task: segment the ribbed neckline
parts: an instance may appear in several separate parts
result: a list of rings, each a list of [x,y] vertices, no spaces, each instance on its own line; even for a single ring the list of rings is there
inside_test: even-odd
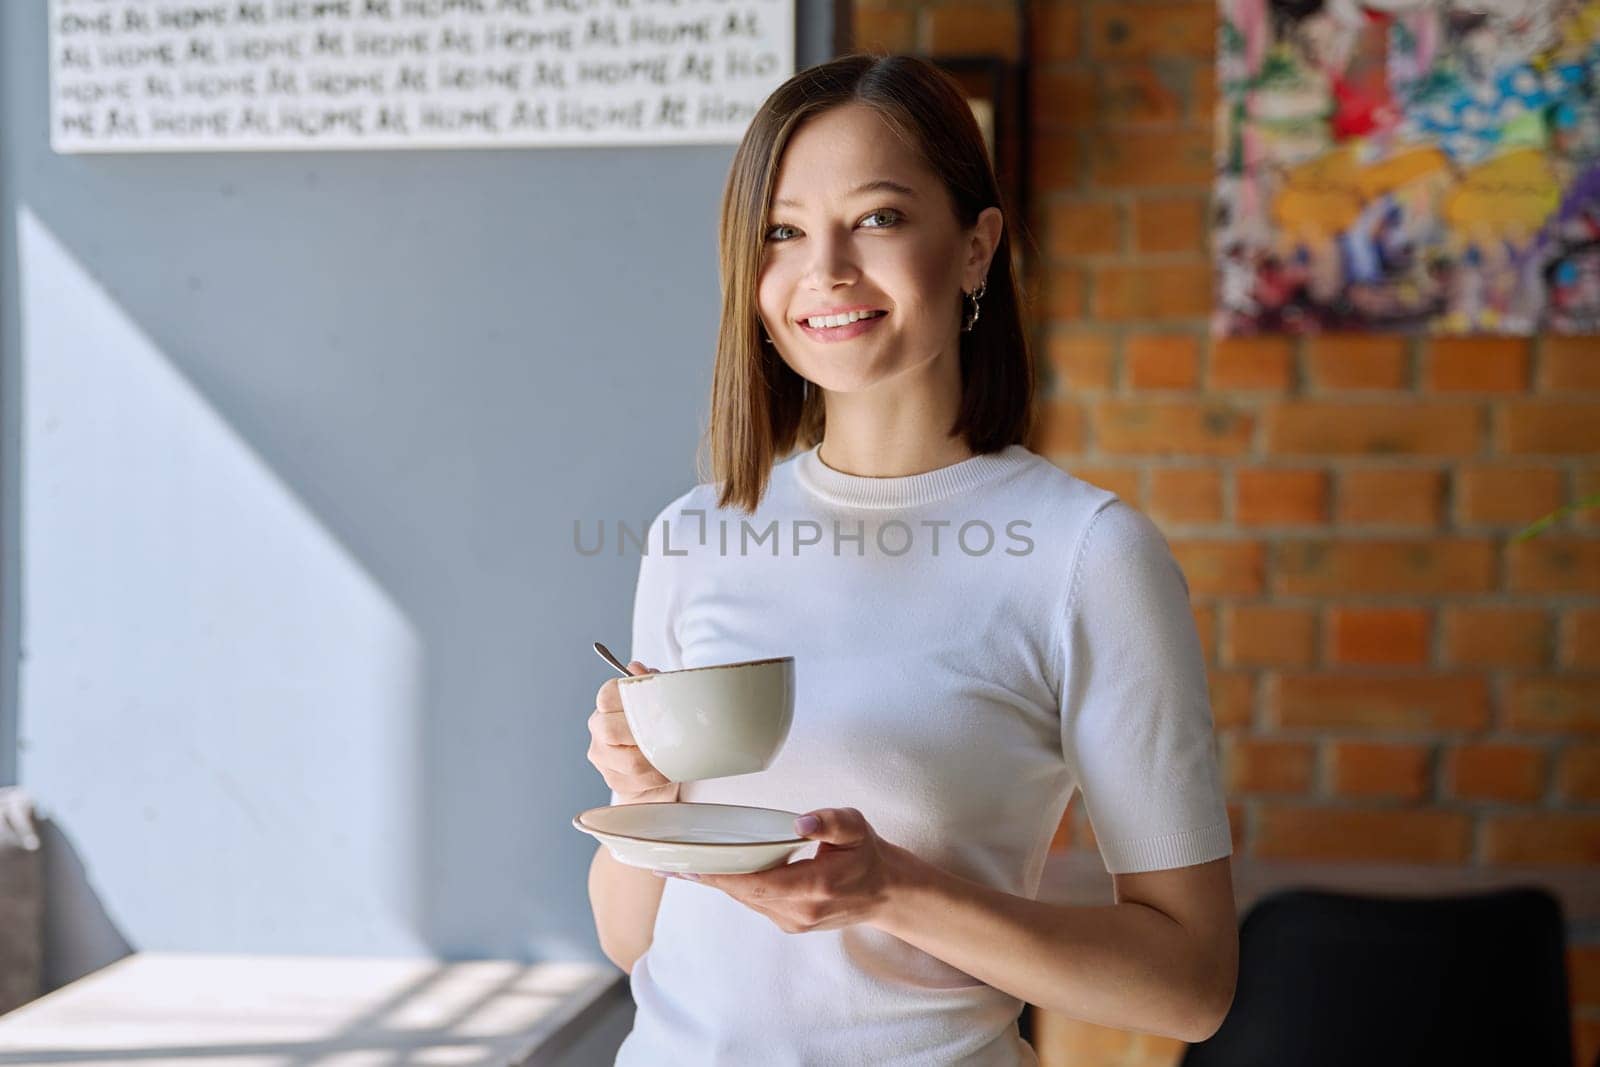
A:
[[[895,477],[871,477],[846,474],[830,467],[819,458],[819,444],[794,458],[797,479],[811,493],[835,505],[874,509],[906,508],[935,502],[975,488],[1026,465],[1032,454],[1020,445],[1009,446],[998,453],[978,455],[945,467],[915,475]]]

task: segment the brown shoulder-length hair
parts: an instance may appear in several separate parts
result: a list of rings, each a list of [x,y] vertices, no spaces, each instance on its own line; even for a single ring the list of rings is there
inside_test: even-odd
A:
[[[709,446],[710,472],[700,463],[702,480],[719,482],[718,504],[753,512],[765,492],[774,462],[822,441],[824,421],[823,396],[783,361],[773,345],[764,344],[756,294],[771,201],[781,158],[796,129],[808,119],[837,106],[854,103],[873,107],[946,185],[961,226],[971,228],[984,208],[1001,206],[998,187],[979,127],[956,81],[930,63],[912,56],[844,55],[796,74],[771,94],[756,113],[733,158],[722,201],[719,234],[721,316],[705,445]],[[974,454],[991,453],[1026,441],[1032,425],[1034,377],[1012,264],[1008,218],[990,266],[979,319],[971,333],[958,334],[962,405],[949,434],[962,436]]]

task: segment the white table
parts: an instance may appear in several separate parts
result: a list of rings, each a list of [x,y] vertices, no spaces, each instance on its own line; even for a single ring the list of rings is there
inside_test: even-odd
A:
[[[523,964],[510,961],[438,962],[425,960],[136,953],[0,1017],[0,1065],[69,1064],[73,1067],[141,1067],[149,1064],[180,1063],[185,1067],[285,1067],[290,1064],[347,1067],[405,1064],[538,1064],[558,1062],[562,1050],[583,1039],[582,1031],[627,994],[624,976],[612,967],[582,963]]]

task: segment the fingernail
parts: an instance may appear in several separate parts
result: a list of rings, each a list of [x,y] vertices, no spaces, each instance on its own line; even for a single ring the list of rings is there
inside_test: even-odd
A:
[[[798,818],[795,824],[797,833],[801,835],[807,835],[816,831],[820,828],[820,821],[817,817],[808,814]]]
[[[688,880],[695,881],[700,881],[700,875],[694,873],[684,872],[679,872],[677,877]]]
[[[656,876],[662,878],[668,878],[672,877],[671,873],[661,870],[652,870],[652,873]]]

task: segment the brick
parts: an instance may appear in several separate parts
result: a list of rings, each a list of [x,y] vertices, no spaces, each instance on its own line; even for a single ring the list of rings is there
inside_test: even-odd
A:
[[[1442,618],[1443,652],[1445,662],[1452,665],[1491,667],[1540,667],[1549,660],[1550,628],[1546,613],[1542,609],[1490,606],[1453,606],[1445,607]]]
[[[1098,121],[1093,71],[1081,68],[1045,68],[1033,72],[1032,87],[1037,104],[1033,118],[1034,127],[1039,130],[1055,130],[1080,128],[1092,125]]]
[[[1050,333],[1046,340],[1046,357],[1051,370],[1058,376],[1060,389],[1068,393],[1101,392],[1115,388],[1115,339],[1109,335],[1072,332],[1057,330]]]
[[[1275,454],[1378,455],[1470,455],[1478,452],[1481,434],[1478,408],[1469,404],[1372,404],[1323,401],[1285,401],[1268,406],[1265,415],[1268,450]]]
[[[1072,846],[1073,829],[1070,809],[1065,812],[1052,837],[1048,850],[1051,854],[1069,851]]]
[[[1089,818],[1084,804],[1078,803],[1071,806],[1073,810],[1073,820],[1071,836],[1074,847],[1083,848],[1092,851],[1097,849],[1097,841],[1092,823]]]
[[[1565,393],[1580,392],[1600,392],[1600,341],[1593,337],[1567,337],[1545,336],[1542,340],[1541,366],[1537,386],[1542,391]]]
[[[1408,388],[1410,375],[1410,342],[1407,338],[1376,335],[1320,335],[1310,339],[1306,356],[1307,379],[1318,390],[1391,390]]]
[[[1215,45],[1216,23],[1215,10],[1209,5],[1167,3],[1136,7],[1119,4],[1098,5],[1090,11],[1089,26],[1090,55],[1097,60],[1116,60],[1185,57],[1210,60]]]
[[[1600,1017],[1589,1018],[1578,1016],[1573,1018],[1573,1040],[1575,1056],[1574,1061],[1575,1067],[1591,1065],[1600,1060]]]
[[[1513,591],[1539,593],[1600,593],[1600,539],[1561,538],[1546,534],[1526,542],[1507,545],[1509,586]]]
[[[1242,525],[1320,524],[1326,521],[1328,512],[1329,480],[1326,472],[1314,470],[1257,469],[1241,468],[1235,474],[1236,488],[1235,511],[1236,521]]]
[[[1151,196],[1138,199],[1133,206],[1133,233],[1135,250],[1141,252],[1201,252],[1205,250],[1209,232],[1206,201],[1200,197]]]
[[[1380,677],[1285,674],[1269,683],[1266,706],[1268,723],[1286,728],[1335,729],[1347,728],[1394,732],[1472,731],[1484,728],[1489,722],[1489,689],[1485,678],[1471,675],[1433,675],[1422,677]]]
[[[1173,401],[1131,401],[1103,399],[1095,404],[1094,415],[1096,439],[1101,451],[1112,454],[1229,456],[1248,452],[1254,427],[1253,417],[1224,403]]]
[[[1122,209],[1116,201],[1057,198],[1046,203],[1044,228],[1045,246],[1048,254],[1059,258],[1119,252],[1122,246]]]
[[[1590,500],[1600,495],[1600,465],[1579,468],[1575,473],[1575,489],[1571,497],[1571,502]],[[1575,512],[1567,521],[1578,525],[1600,528],[1600,506],[1591,504]]]
[[[1087,310],[1086,294],[1088,278],[1088,273],[1080,269],[1055,266],[1044,271],[1042,310],[1047,319],[1074,320],[1084,318]]]
[[[1228,609],[1228,623],[1221,649],[1223,662],[1243,666],[1310,666],[1316,659],[1316,613],[1313,609],[1288,607],[1269,604],[1233,604]]]
[[[1057,401],[1040,405],[1036,439],[1033,450],[1043,455],[1081,452],[1084,442],[1084,419],[1081,407],[1072,401]]]
[[[1135,64],[1103,64],[1098,69],[1099,78],[1096,109],[1099,121],[1123,128],[1135,123],[1150,122],[1171,123],[1182,119],[1184,87],[1180,81],[1175,85],[1169,81],[1173,73],[1170,64],[1155,65]]]
[[[1565,667],[1600,669],[1600,609],[1590,608],[1572,608],[1562,614],[1559,644],[1559,661]]]
[[[1445,485],[1444,472],[1436,470],[1395,469],[1352,469],[1341,472],[1338,497],[1338,521],[1358,525],[1385,525],[1436,528],[1442,520]]]
[[[1074,133],[1053,133],[1041,131],[1033,134],[1033,151],[1030,162],[1032,182],[1036,195],[1043,196],[1053,192],[1076,188],[1081,184],[1084,156],[1078,135]]]
[[[1552,511],[1563,502],[1562,473],[1555,468],[1498,465],[1463,467],[1457,475],[1456,510],[1458,522],[1481,524],[1512,524],[1519,528]]]
[[[1210,269],[1204,265],[1173,264],[1157,266],[1108,265],[1095,269],[1092,308],[1096,317],[1111,321],[1144,321],[1180,318],[1193,318],[1207,314],[1211,301]]]
[[[1533,803],[1543,794],[1545,779],[1545,753],[1541,748],[1525,745],[1490,743],[1462,744],[1448,754],[1444,776],[1451,794],[1462,799],[1516,803]]]
[[[1164,468],[1150,471],[1148,513],[1159,523],[1214,523],[1222,520],[1221,472],[1215,469],[1197,468]]]
[[[1488,540],[1441,539],[1411,541],[1334,541],[1325,539],[1283,542],[1276,545],[1274,565],[1277,592],[1282,594],[1335,596],[1352,594],[1411,595],[1488,592],[1494,587],[1495,565],[1493,545]]]
[[[1570,1001],[1574,1005],[1591,1008],[1600,1007],[1600,944],[1569,944],[1566,955],[1569,980]],[[1586,1059],[1579,1064],[1591,1064]]]
[[[1506,701],[1507,724],[1514,730],[1545,734],[1600,734],[1600,677],[1534,676],[1514,678],[1509,685]]]
[[[1171,542],[1171,550],[1187,580],[1191,596],[1224,595],[1252,596],[1261,594],[1264,584],[1265,558],[1264,548],[1259,542],[1180,539]]]
[[[1600,802],[1600,744],[1586,743],[1571,745],[1560,754],[1555,775],[1557,793],[1565,800],[1587,803]]]
[[[1358,608],[1346,607],[1330,610],[1331,652],[1332,662],[1340,664],[1395,665],[1421,665],[1428,661],[1433,612],[1415,608]]]
[[[1487,865],[1550,865],[1591,864],[1600,862],[1600,815],[1560,814],[1518,814],[1489,815],[1484,818],[1482,850],[1483,860]]]
[[[1129,385],[1135,389],[1193,389],[1198,383],[1199,343],[1194,336],[1181,334],[1141,334],[1128,337],[1125,347],[1125,361]]]
[[[1191,130],[1153,131],[1133,129],[1098,130],[1089,139],[1088,158],[1092,182],[1101,187],[1122,189],[1133,188],[1184,187],[1202,191],[1210,186],[1214,170],[1210,130]]]
[[[1218,100],[1216,76],[1216,65],[1211,62],[1201,62],[1194,65],[1191,71],[1190,84],[1190,119],[1209,123],[1214,121]]]
[[[1522,392],[1528,389],[1530,374],[1530,341],[1520,338],[1478,337],[1435,338],[1425,347],[1425,388],[1438,392]]]
[[[1293,350],[1291,339],[1275,336],[1220,339],[1213,344],[1207,383],[1212,390],[1286,390],[1291,382]]]
[[[1017,14],[1015,6],[941,4],[926,7],[923,13],[925,21],[927,52],[932,55],[988,54],[1015,60],[1019,56]]]
[[[1432,749],[1423,745],[1387,744],[1349,741],[1332,743],[1329,748],[1330,787],[1335,795],[1343,797],[1388,798],[1410,801],[1420,800],[1428,796],[1432,787]]]
[[[1470,856],[1471,818],[1463,813],[1427,810],[1371,810],[1325,809],[1265,805],[1260,809],[1255,854],[1263,859],[1359,862],[1465,863]]]
[[[1186,1045],[1179,1039],[1104,1026],[1035,1007],[1033,1041],[1041,1064],[1072,1064],[1084,1067],[1164,1067],[1177,1063]]]
[[[1078,59],[1082,54],[1084,16],[1082,8],[1074,4],[1046,3],[1033,3],[1031,11],[1031,34],[1032,58],[1034,63],[1045,63]]]
[[[1497,437],[1501,451],[1513,454],[1592,455],[1600,452],[1600,402],[1517,401],[1504,403],[1496,409]]]
[[[1140,471],[1136,468],[1073,465],[1070,470],[1073,475],[1089,483],[1112,492],[1125,501],[1136,507],[1143,507],[1143,501],[1140,489]]]
[[[907,53],[916,51],[915,13],[911,11],[856,6],[852,21],[853,40],[856,50],[885,54]]]
[[[1234,855],[1243,855],[1246,849],[1246,838],[1248,827],[1248,820],[1246,810],[1243,804],[1235,803],[1227,803],[1226,809],[1229,820],[1231,841]],[[1169,1060],[1164,1062],[1171,1064],[1176,1061]],[[1155,1063],[1150,1067],[1158,1067]]]
[[[1313,745],[1305,742],[1239,737],[1235,735],[1225,738],[1221,748],[1221,763],[1225,790],[1229,793],[1274,793],[1297,794],[1308,792],[1312,786],[1315,768],[1315,753]]]
[[[1214,726],[1218,730],[1247,727],[1254,719],[1255,694],[1255,677],[1245,673],[1212,670],[1208,675],[1208,688]]]
[[[1215,662],[1217,657],[1217,607],[1213,604],[1195,604],[1190,607],[1205,660],[1209,664]]]

